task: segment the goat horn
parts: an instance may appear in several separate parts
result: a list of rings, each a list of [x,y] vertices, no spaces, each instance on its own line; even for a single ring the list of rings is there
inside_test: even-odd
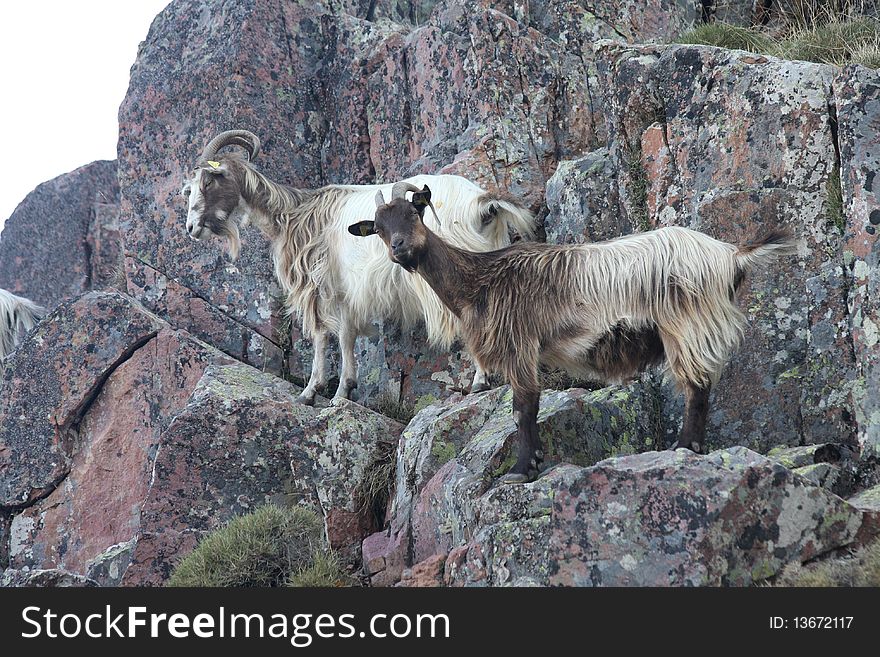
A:
[[[252,132],[245,130],[229,130],[216,135],[206,146],[200,159],[205,160],[212,159],[221,148],[230,145],[236,145],[245,148],[248,154],[248,160],[252,162],[259,153],[261,143],[259,138]]]
[[[411,183],[405,182],[398,182],[393,185],[391,195],[391,201],[400,198],[404,198],[407,191],[420,192],[423,190]]]
[[[406,192],[410,191],[418,193],[425,191],[410,183],[406,182],[396,182],[392,188],[392,200],[405,197]],[[433,204],[428,198],[427,204],[430,208],[432,213],[437,221],[438,225],[441,223]]]

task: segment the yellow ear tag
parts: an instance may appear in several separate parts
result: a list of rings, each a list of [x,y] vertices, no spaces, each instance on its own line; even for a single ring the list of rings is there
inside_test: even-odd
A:
[[[366,236],[370,235],[370,229],[369,227],[365,225],[361,225],[360,228],[360,232],[362,237],[366,237]]]
[[[208,163],[212,168],[217,169],[220,167],[220,163],[216,161],[207,161],[207,165]]]

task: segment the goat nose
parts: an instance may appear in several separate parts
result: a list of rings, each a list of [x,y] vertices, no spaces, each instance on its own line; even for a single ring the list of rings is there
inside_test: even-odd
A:
[[[394,237],[391,242],[391,246],[393,251],[397,250],[403,245],[404,241],[404,237]]]

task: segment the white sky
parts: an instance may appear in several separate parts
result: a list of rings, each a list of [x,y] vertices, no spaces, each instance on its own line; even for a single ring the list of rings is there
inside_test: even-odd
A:
[[[0,123],[3,155],[0,163],[0,228],[21,200],[39,183],[98,159],[115,159],[118,132],[117,112],[127,90],[129,71],[136,58],[138,44],[146,37],[152,19],[168,4],[169,0],[43,0],[39,2],[3,2],[0,11]]]

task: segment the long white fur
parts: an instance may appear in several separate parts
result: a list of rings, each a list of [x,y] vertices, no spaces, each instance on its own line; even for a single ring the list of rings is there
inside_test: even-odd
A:
[[[4,289],[0,289],[0,360],[4,359],[15,347],[23,335],[32,329],[39,320],[45,313],[44,309],[26,298],[15,295]]]
[[[294,198],[249,166],[246,181],[252,191],[262,185],[270,190],[270,202],[281,208],[287,203],[308,204],[314,209],[308,222],[296,212],[273,216],[242,202],[229,223],[254,224],[272,239],[276,277],[285,292],[287,311],[301,316],[314,345],[311,377],[301,396],[309,401],[326,382],[325,359],[326,333],[338,334],[343,359],[339,386],[334,399],[348,397],[350,384],[358,378],[353,344],[357,335],[369,334],[373,320],[388,320],[408,325],[423,319],[431,343],[447,348],[458,334],[458,321],[420,277],[411,275],[390,261],[382,241],[358,239],[347,232],[351,224],[374,217],[376,192],[381,190],[387,200],[394,184],[370,185],[332,185],[313,192],[303,192],[304,199]],[[429,185],[440,224],[431,215],[425,219],[431,229],[455,245],[474,251],[490,251],[510,244],[509,229],[529,238],[534,232],[534,217],[530,211],[501,199],[486,197],[483,189],[463,177],[452,175],[419,175],[405,180],[417,186]],[[198,239],[204,231],[200,214],[204,205],[199,190],[199,175],[207,175],[197,170],[194,178],[186,184],[190,192],[187,230]],[[298,258],[309,258],[307,280],[293,285],[290,273]],[[238,255],[237,229],[232,229],[235,237],[227,240],[231,257]],[[306,231],[304,243],[294,250],[292,231]],[[487,374],[477,367],[473,386],[485,384]],[[481,219],[495,205],[496,215],[485,227]]]
[[[340,288],[345,290],[347,310],[353,323],[365,329],[373,319],[390,319],[408,324],[421,320],[425,321],[429,340],[438,346],[448,347],[458,334],[457,320],[422,278],[408,273],[389,259],[386,248],[380,239],[366,240],[353,237],[346,231],[349,225],[374,216],[376,190],[381,190],[385,199],[390,200],[391,184],[347,188],[357,191],[345,201],[328,236],[334,240]],[[478,199],[485,191],[460,176],[443,175],[439,176],[417,176],[404,180],[420,187],[427,184],[430,188],[440,224],[429,211],[424,220],[428,227],[454,245],[468,250],[482,252],[498,249],[509,244],[508,227],[525,236],[531,236],[534,230],[533,217],[522,209],[502,201],[492,200],[503,211],[484,229],[480,224],[480,218],[485,212],[489,203]]]

